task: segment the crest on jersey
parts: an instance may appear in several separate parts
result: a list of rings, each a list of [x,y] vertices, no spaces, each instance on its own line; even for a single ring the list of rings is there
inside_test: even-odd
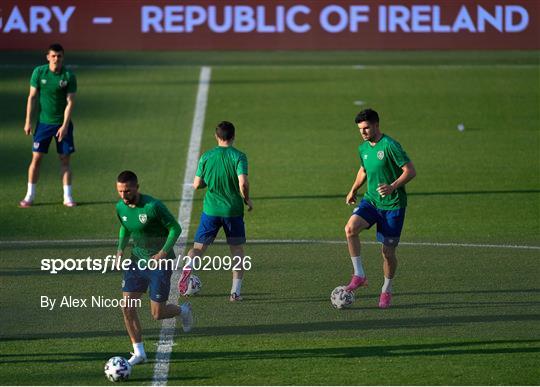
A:
[[[139,221],[143,224],[145,224],[147,221],[147,214],[139,214]]]
[[[48,83],[47,82],[47,80],[45,79],[41,79],[41,83],[44,84]]]
[[[60,80],[59,82],[59,86],[62,88],[65,88],[66,87],[68,82],[65,80]]]
[[[384,158],[384,152],[382,151],[378,151],[377,153],[377,157],[380,161],[381,160]]]

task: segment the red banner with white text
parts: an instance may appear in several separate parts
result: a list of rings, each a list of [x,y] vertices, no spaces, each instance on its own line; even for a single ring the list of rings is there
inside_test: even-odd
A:
[[[540,31],[539,27],[540,0],[427,0],[417,1],[333,0],[289,1],[237,0],[233,1],[215,0],[184,1],[162,0],[96,0],[92,1],[74,0],[41,1],[21,0],[2,0],[0,8],[0,50],[45,49],[51,42],[58,42],[70,50],[277,50],[440,49],[540,49]]]

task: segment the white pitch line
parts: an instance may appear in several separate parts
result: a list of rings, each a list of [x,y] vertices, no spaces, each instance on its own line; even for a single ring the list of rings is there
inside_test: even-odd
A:
[[[39,247],[49,247],[71,245],[80,245],[91,246],[95,244],[112,245],[116,245],[118,239],[78,239],[74,240],[30,240],[26,241],[22,240],[12,240],[0,241],[0,247],[22,247],[26,246]],[[520,245],[485,244],[441,242],[400,242],[400,245],[409,246],[446,247],[486,248],[518,249],[535,250],[540,250],[540,246]],[[323,240],[301,239],[259,239],[255,240],[247,240],[246,244],[341,244],[345,244],[346,240]],[[186,243],[185,236],[181,236],[175,247],[179,250]],[[371,241],[362,241],[363,244],[379,244],[379,242]],[[216,239],[214,243],[226,243],[226,240]]]
[[[519,249],[523,249],[540,250],[540,246],[516,245],[479,244],[467,243],[449,243],[427,242],[400,242],[399,245],[412,246],[443,247],[459,247],[482,248],[496,248]],[[247,240],[246,244],[346,244],[346,240],[313,240],[307,239],[303,240],[281,239],[259,239],[257,240]],[[362,244],[370,244],[377,245],[381,243],[374,241],[361,241]],[[216,240],[217,243],[225,243],[225,240]]]
[[[182,185],[182,197],[179,208],[178,217],[179,221],[182,226],[182,232],[178,241],[175,247],[176,256],[184,256],[190,224],[194,192],[194,190],[188,183],[193,181],[196,173],[198,157],[199,155],[204,124],[208,93],[211,76],[211,68],[206,66],[201,68],[195,109],[184,176],[184,181]],[[174,318],[163,320],[158,347],[156,353],[152,385],[157,386],[162,386],[167,385],[167,381],[170,363],[169,362],[172,350],[175,330],[176,319]],[[175,299],[177,295],[176,284],[180,277],[180,270],[173,272],[171,279],[171,285],[170,298]]]
[[[484,63],[480,64],[416,64],[386,64],[368,65],[362,66],[346,64],[243,64],[226,64],[214,65],[215,68],[236,69],[300,69],[350,69],[354,70],[393,69],[399,70],[404,69],[419,69],[434,68],[443,70],[448,69],[531,69],[538,69],[540,66],[536,64],[527,64],[507,63],[491,64]],[[102,64],[98,65],[92,64],[83,64],[71,63],[66,65],[67,68],[79,69],[145,69],[168,68],[177,68],[200,67],[196,64]],[[0,64],[0,69],[30,69],[35,67],[35,65],[29,64],[25,65],[19,64]]]

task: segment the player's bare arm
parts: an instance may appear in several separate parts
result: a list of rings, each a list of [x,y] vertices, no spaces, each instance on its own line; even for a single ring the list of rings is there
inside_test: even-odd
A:
[[[64,120],[56,135],[57,137],[59,142],[61,142],[67,133],[70,121],[71,121],[71,117],[74,104],[75,97],[75,93],[69,93],[66,98],[67,102],[67,104],[64,113]]]
[[[167,257],[167,253],[163,250],[161,250],[156,254],[151,257],[151,259],[153,259],[158,260],[163,259]]]
[[[351,189],[347,195],[346,200],[346,204],[351,205],[351,204],[355,204],[357,201],[357,192],[360,188],[365,182],[366,180],[366,176],[367,176],[364,168],[360,167],[355,180]]]
[[[30,85],[29,93],[27,101],[26,118],[25,122],[24,131],[26,135],[30,135],[32,132],[32,117],[35,110],[35,105],[37,98],[38,94],[38,90],[34,87]]]
[[[248,208],[248,211],[251,211],[253,208],[253,204],[250,198],[249,193],[249,185],[248,176],[245,174],[240,174],[242,175],[238,175],[238,177],[240,193],[244,201],[244,202]]]
[[[197,176],[195,176],[193,184],[193,188],[196,189],[202,189],[207,187],[206,183],[204,181],[201,177]]]
[[[390,194],[400,187],[404,186],[406,184],[410,181],[416,176],[416,172],[414,166],[412,162],[408,162],[407,164],[403,165],[402,169],[403,173],[392,183],[390,185],[386,184],[380,184],[377,190],[382,197],[386,196]]]

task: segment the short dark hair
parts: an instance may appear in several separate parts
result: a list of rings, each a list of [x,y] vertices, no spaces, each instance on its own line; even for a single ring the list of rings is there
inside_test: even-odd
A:
[[[131,183],[138,184],[138,180],[137,175],[133,172],[129,170],[125,170],[120,173],[117,178],[117,182],[120,183]]]
[[[370,123],[379,123],[379,116],[377,112],[370,108],[368,108],[358,113],[355,119],[355,123],[357,124],[361,122],[366,121]]]
[[[63,54],[64,50],[63,47],[58,43],[52,43],[48,48],[48,49],[47,53],[51,51],[58,52],[62,52]]]
[[[232,140],[235,136],[235,129],[234,125],[230,122],[226,121],[222,121],[217,125],[216,130],[216,134],[218,138],[224,141],[228,141]]]

